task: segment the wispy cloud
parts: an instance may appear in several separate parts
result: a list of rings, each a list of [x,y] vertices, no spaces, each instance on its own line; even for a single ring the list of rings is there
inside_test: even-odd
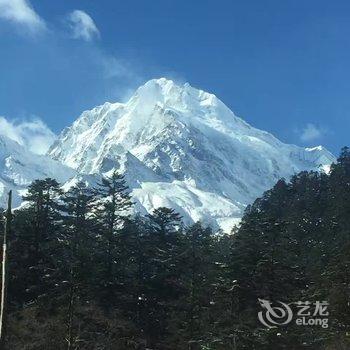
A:
[[[49,148],[56,138],[56,135],[49,129],[47,125],[43,123],[40,119],[34,119],[30,121],[17,122],[13,122],[8,120],[4,117],[0,117],[0,135],[6,136],[24,146],[32,152],[38,154],[45,154]]]
[[[45,21],[37,14],[33,8],[28,0],[0,0],[0,18],[4,19],[22,27],[25,27],[30,30],[31,33],[36,33],[45,29],[46,27]]]
[[[131,77],[131,79],[134,75],[134,73],[131,68],[132,67],[129,67],[127,62],[123,60],[113,56],[108,55],[104,53],[101,53],[100,56],[101,64],[103,68],[104,73],[104,77],[108,79],[113,78],[127,77]]]
[[[300,140],[304,142],[307,142],[314,141],[321,138],[321,137],[325,135],[326,132],[325,129],[319,127],[311,123],[308,123],[300,132]]]
[[[100,87],[98,94],[103,100],[125,102],[135,91],[138,86],[145,81],[144,73],[141,68],[141,65],[130,57],[128,60],[110,53],[107,51],[95,45],[90,45],[84,48],[86,61],[91,63],[94,71],[100,80],[103,86],[102,91]]]
[[[67,22],[70,28],[72,37],[76,39],[81,39],[87,41],[91,41],[95,38],[97,38],[101,35],[93,19],[85,12],[81,10],[75,10],[68,14],[67,18]]]

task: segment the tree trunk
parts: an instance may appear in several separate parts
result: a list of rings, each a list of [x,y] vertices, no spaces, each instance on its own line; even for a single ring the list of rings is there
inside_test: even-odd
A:
[[[3,248],[2,271],[2,275],[1,298],[0,323],[0,350],[5,349],[5,343],[7,320],[6,314],[7,308],[7,278],[8,274],[7,267],[7,239],[9,235],[11,230],[12,212],[12,191],[10,191],[8,195],[8,206],[5,219],[5,227],[3,241]]]
[[[75,292],[74,277],[72,276],[70,289],[69,298],[68,316],[67,329],[67,350],[73,350],[75,346],[74,345],[75,341],[74,340],[74,327],[73,322],[74,324],[75,303]],[[72,270],[70,274],[73,274]]]

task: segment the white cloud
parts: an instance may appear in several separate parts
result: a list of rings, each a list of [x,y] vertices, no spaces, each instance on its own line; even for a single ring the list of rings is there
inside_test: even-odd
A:
[[[72,37],[76,39],[82,39],[86,41],[90,41],[95,38],[100,36],[100,33],[95,23],[91,17],[85,12],[80,10],[74,10],[67,16],[68,24],[71,30]]]
[[[39,154],[45,154],[56,138],[56,135],[39,119],[35,119],[31,121],[17,122],[12,122],[3,117],[0,117],[0,135],[6,136],[24,146],[28,149],[34,153]]]
[[[32,32],[36,32],[45,29],[46,26],[44,21],[35,11],[28,0],[0,0],[0,17],[11,22],[24,26]]]
[[[307,142],[316,140],[320,138],[325,134],[325,130],[322,129],[311,123],[308,123],[305,127],[305,128],[301,130],[300,136],[300,140],[304,142]]]

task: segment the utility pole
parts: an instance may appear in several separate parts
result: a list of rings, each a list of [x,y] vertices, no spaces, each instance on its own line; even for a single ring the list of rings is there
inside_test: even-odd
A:
[[[7,273],[8,275],[7,266],[7,240],[11,230],[12,214],[12,191],[10,191],[8,195],[8,205],[5,217],[5,225],[3,241],[3,247],[2,270],[2,276],[1,293],[0,326],[0,350],[5,350],[5,343],[7,320],[6,314],[7,308]]]

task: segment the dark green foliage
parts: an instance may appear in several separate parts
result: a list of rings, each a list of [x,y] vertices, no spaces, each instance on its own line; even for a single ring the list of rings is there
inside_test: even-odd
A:
[[[107,308],[120,302],[119,297],[125,290],[125,261],[121,260],[125,256],[126,250],[123,232],[125,224],[128,219],[133,204],[123,175],[121,175],[114,171],[110,177],[104,177],[95,192],[96,200],[96,205],[95,212],[100,231],[98,235],[98,244],[96,253],[99,257],[96,267],[98,271],[97,278],[95,284],[100,300]]]
[[[23,199],[27,202],[24,208],[16,211],[14,218],[14,228],[10,248],[10,256],[16,256],[16,259],[9,259],[13,282],[9,284],[9,296],[12,302],[21,304],[31,302],[40,298],[44,300],[48,300],[55,289],[58,276],[60,273],[59,258],[59,238],[62,232],[60,222],[60,206],[57,198],[63,194],[58,184],[55,180],[47,178],[48,179],[35,181],[28,187],[28,193]]]
[[[234,236],[229,268],[231,278],[236,281],[238,289],[237,297],[239,301],[238,317],[246,328],[245,335],[249,334],[250,346],[244,338],[238,344],[238,348],[253,347],[259,349],[325,349],[337,339],[337,347],[346,349],[350,346],[347,342],[350,323],[350,311],[348,303],[350,286],[350,262],[349,258],[350,240],[350,154],[347,148],[342,150],[337,164],[332,165],[330,174],[311,172],[303,172],[294,176],[288,184],[280,180],[273,189],[268,191],[247,210],[239,230]],[[329,319],[330,325],[329,329],[291,326],[268,331],[257,332],[261,327],[256,316],[260,309],[257,303],[258,298],[274,301],[283,301],[288,303],[298,301],[328,301],[330,314]]]
[[[133,205],[124,177],[115,172],[110,177],[102,179],[97,189],[90,190],[84,183],[78,183],[63,195],[55,179],[36,180],[30,187],[26,196],[27,205],[15,212],[13,236],[10,243],[10,323],[8,335],[8,349],[65,349],[242,350],[295,350],[304,349],[315,350],[348,349],[350,329],[350,150],[344,147],[337,163],[332,166],[329,174],[317,172],[301,172],[288,182],[281,180],[270,190],[248,207],[240,225],[229,235],[213,232],[199,223],[185,227],[179,214],[168,208],[158,208],[145,217],[133,214]],[[290,326],[267,329],[258,322],[258,298],[273,301],[294,302],[299,300],[312,302],[325,300],[329,302],[330,328]],[[0,224],[4,219],[0,210]]]

